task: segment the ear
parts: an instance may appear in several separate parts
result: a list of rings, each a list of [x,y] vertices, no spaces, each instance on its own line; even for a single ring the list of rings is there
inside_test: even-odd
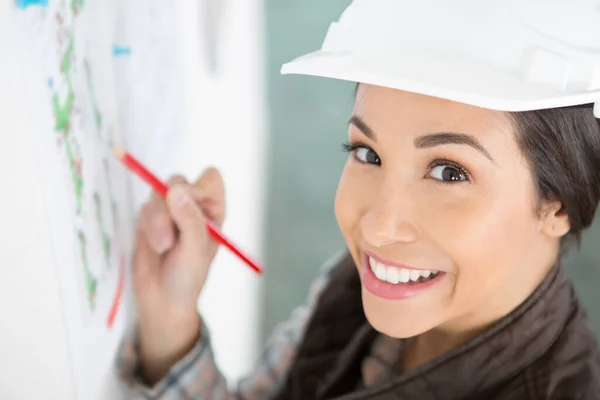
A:
[[[541,222],[542,226],[541,229],[544,234],[550,237],[559,238],[565,235],[569,232],[571,227],[568,215],[565,209],[560,202],[556,201],[546,202],[542,205],[541,214]]]

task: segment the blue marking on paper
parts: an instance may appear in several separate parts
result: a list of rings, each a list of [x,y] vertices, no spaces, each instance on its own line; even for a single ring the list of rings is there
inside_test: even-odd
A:
[[[113,45],[113,55],[116,56],[121,56],[130,55],[131,53],[131,49],[128,47],[124,47],[115,45],[114,47]]]
[[[15,0],[16,6],[21,9],[24,9],[30,6],[40,6],[44,7],[48,6],[48,0]]]

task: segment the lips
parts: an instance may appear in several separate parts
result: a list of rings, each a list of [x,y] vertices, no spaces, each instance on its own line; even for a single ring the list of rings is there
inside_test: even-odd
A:
[[[391,300],[401,300],[415,297],[433,289],[445,277],[446,273],[441,271],[431,270],[414,269],[406,266],[397,265],[392,265],[381,261],[370,255],[365,255],[363,259],[363,267],[361,270],[362,278],[362,282],[367,291],[378,297]]]

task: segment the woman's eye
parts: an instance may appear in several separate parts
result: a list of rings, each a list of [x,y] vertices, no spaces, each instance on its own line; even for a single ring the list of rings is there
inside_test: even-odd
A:
[[[379,156],[371,149],[364,147],[360,147],[356,149],[355,156],[357,160],[364,163],[373,164],[378,164],[378,166],[381,162]]]
[[[430,176],[434,179],[446,182],[464,181],[468,180],[468,176],[458,168],[451,165],[437,165],[430,170]]]

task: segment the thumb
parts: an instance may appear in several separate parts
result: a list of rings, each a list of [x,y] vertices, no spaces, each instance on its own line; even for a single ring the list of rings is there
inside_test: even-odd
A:
[[[207,235],[205,223],[205,219],[201,210],[194,200],[189,187],[181,185],[171,187],[167,194],[167,206],[174,222],[181,234],[180,239],[183,242],[189,240],[197,244]]]

